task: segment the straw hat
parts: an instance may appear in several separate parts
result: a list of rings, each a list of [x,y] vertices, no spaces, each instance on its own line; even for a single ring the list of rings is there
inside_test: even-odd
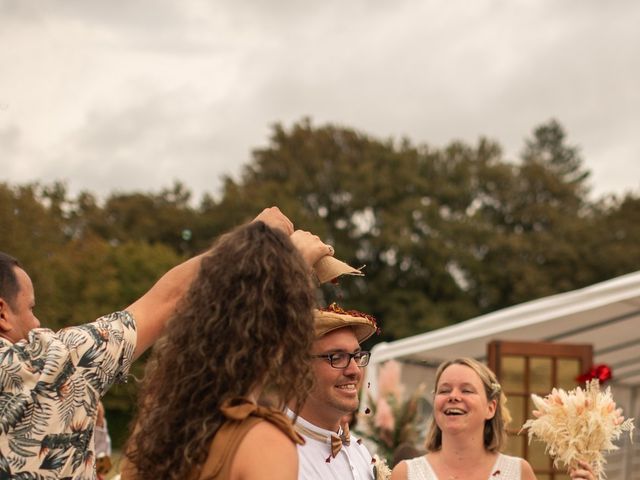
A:
[[[343,310],[333,302],[327,309],[317,309],[314,311],[316,339],[321,337],[334,330],[345,327],[352,327],[360,344],[378,331],[378,328],[375,319],[370,315],[352,310]]]
[[[364,275],[360,269],[356,269],[330,255],[327,255],[318,260],[314,266],[314,270],[320,283],[324,283],[333,280],[342,275],[349,275],[362,276]]]

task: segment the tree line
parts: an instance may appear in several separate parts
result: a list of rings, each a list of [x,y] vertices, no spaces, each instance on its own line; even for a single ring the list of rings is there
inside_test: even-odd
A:
[[[377,317],[383,333],[371,342],[403,338],[546,295],[572,290],[640,269],[640,196],[635,192],[592,199],[588,187],[589,174],[578,147],[569,143],[564,129],[555,119],[534,128],[517,159],[507,159],[498,143],[482,137],[474,145],[456,141],[440,149],[402,139],[381,139],[350,128],[333,125],[316,126],[306,118],[288,128],[274,124],[268,147],[256,150],[238,178],[224,177],[221,191],[194,201],[188,187],[178,182],[158,192],[114,192],[101,202],[90,191],[71,196],[63,183],[12,185],[0,182],[0,249],[20,259],[34,280],[37,297],[37,313],[43,324],[54,329],[86,322],[133,302],[169,267],[206,248],[217,235],[258,213],[263,206],[278,205],[301,229],[310,230],[335,247],[338,257],[356,267],[364,266],[365,277],[348,279],[321,289],[321,303],[336,301],[347,308],[365,311]],[[105,400],[110,410],[130,414],[136,382],[114,389]]]

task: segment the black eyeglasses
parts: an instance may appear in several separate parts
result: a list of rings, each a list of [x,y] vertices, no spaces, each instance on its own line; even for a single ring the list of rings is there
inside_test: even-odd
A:
[[[368,365],[371,355],[369,351],[360,351],[354,353],[340,352],[318,355],[312,355],[313,358],[323,358],[329,360],[331,367],[339,369],[346,368],[352,359],[354,359],[357,366],[362,367]]]

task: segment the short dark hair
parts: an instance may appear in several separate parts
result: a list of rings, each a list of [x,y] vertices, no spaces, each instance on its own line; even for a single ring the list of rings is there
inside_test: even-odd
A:
[[[0,251],[0,298],[3,298],[12,308],[20,288],[15,271],[16,267],[21,268],[21,267],[17,259],[5,253]]]

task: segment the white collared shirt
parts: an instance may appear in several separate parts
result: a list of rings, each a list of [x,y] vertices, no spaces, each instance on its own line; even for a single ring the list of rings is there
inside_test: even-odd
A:
[[[335,458],[331,457],[331,451],[330,436],[336,433],[317,427],[299,416],[296,422],[305,428],[327,437],[325,442],[302,434],[306,444],[297,446],[299,459],[299,480],[374,480],[373,471],[372,456],[364,444],[358,441],[358,437],[351,432],[351,440],[349,445],[344,445]],[[294,413],[287,409],[287,414],[293,419]],[[339,430],[338,435],[343,434]]]

